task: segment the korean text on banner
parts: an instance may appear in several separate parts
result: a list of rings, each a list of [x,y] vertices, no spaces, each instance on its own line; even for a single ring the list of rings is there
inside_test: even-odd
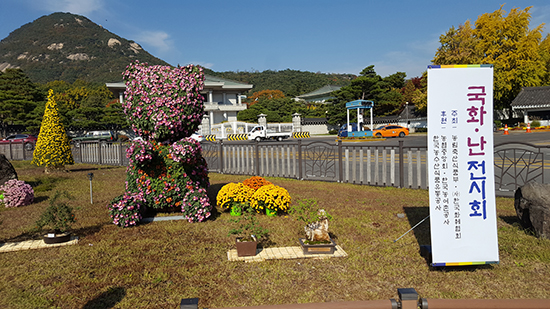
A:
[[[428,143],[430,219],[432,250],[432,266],[475,265],[499,262],[494,183],[493,130],[493,65],[457,65],[455,66],[428,66]]]

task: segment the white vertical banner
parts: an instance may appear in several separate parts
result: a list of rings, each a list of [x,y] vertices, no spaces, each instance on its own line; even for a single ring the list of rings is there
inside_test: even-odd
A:
[[[493,65],[468,65],[428,66],[428,161],[431,241],[433,266],[451,266],[499,263],[494,180],[493,135]]]

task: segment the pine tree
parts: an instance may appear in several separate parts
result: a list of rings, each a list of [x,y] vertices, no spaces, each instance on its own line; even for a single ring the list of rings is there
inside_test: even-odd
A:
[[[50,89],[48,93],[48,100],[46,107],[35,150],[34,151],[32,163],[38,166],[46,166],[46,173],[53,169],[56,170],[63,169],[65,164],[74,164],[74,162],[68,138],[64,127],[61,122],[56,102],[53,97],[53,90]]]
[[[0,75],[0,127],[2,136],[7,135],[7,129],[8,125],[27,125],[31,118],[31,114],[37,103],[43,100],[43,96],[37,88],[24,73],[21,69],[7,69],[4,73]]]

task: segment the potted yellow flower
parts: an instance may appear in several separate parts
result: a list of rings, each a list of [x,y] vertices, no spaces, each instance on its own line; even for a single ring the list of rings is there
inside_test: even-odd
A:
[[[253,194],[250,206],[258,212],[264,212],[269,216],[276,216],[278,212],[287,212],[291,202],[291,198],[287,190],[281,187],[277,186],[273,184],[269,184],[261,187]]]
[[[232,216],[240,216],[243,210],[243,206],[247,205],[251,199],[254,193],[253,189],[247,186],[242,183],[228,183],[221,188],[217,195],[217,206],[225,210],[229,209]]]

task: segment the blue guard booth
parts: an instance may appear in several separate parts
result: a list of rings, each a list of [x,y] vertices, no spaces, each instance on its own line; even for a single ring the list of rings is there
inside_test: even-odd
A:
[[[374,102],[369,100],[356,100],[346,103],[347,115],[347,121],[348,137],[358,137],[373,136],[373,110]],[[352,125],[350,125],[350,110],[357,110],[357,125],[356,130],[358,131],[353,131]],[[365,109],[370,109],[370,130],[364,130],[364,117],[363,113]]]

